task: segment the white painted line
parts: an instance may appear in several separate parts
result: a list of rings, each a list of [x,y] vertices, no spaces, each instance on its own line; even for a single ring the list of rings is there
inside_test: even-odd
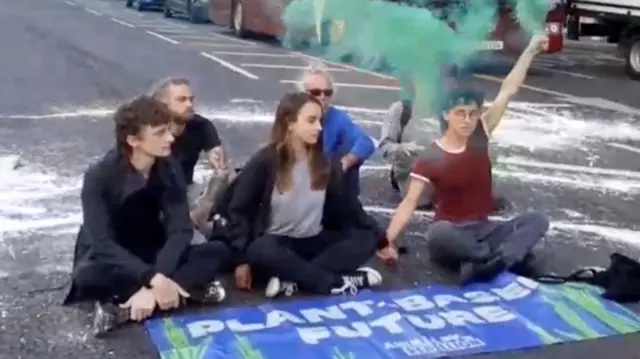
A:
[[[211,52],[211,54],[221,55],[236,56],[250,56],[259,57],[280,58],[295,58],[300,57],[294,54],[287,54],[269,53],[247,52],[241,52],[221,51],[217,51],[215,52]]]
[[[141,27],[155,27],[159,29],[188,29],[190,28],[186,25],[181,24],[177,23],[168,22],[160,20],[138,20],[137,19],[136,24]]]
[[[135,28],[135,25],[132,24],[118,19],[116,18],[111,18],[110,20],[114,22],[122,25],[127,27],[134,28]]]
[[[503,165],[512,165],[524,167],[558,170],[581,173],[595,174],[626,177],[640,179],[640,172],[614,169],[610,169],[564,164],[557,163],[536,161],[532,159],[522,158],[499,158],[497,162]]]
[[[209,59],[229,69],[230,70],[240,74],[251,79],[257,80],[259,77],[241,68],[223,60],[211,54],[204,52],[199,53],[204,57]]]
[[[629,145],[617,143],[607,143],[608,146],[617,148],[625,150],[636,153],[640,153],[640,148],[639,148]]]
[[[206,41],[210,41],[212,40],[212,36],[206,35],[200,33],[196,34],[188,34],[184,33],[186,34],[175,34],[174,36],[182,40]]]
[[[76,3],[71,1],[66,0],[68,1],[65,1],[65,3],[71,6],[80,6]]]
[[[388,111],[388,109],[375,109],[358,107],[354,107],[344,106],[334,105],[334,107],[350,112],[362,113],[373,114],[386,114]],[[376,123],[381,123],[380,121],[376,121]]]
[[[249,63],[242,63],[241,66],[246,67],[258,68],[271,69],[294,69],[303,70],[309,68],[306,66],[282,65],[267,64]],[[333,72],[349,72],[352,70],[341,68],[337,68],[333,67],[335,68],[329,68],[325,70]]]
[[[361,88],[370,89],[387,90],[391,90],[395,91],[400,89],[400,88],[396,86],[376,85],[362,84],[342,83],[334,83],[335,88],[336,87],[349,88]],[[281,80],[280,83],[287,84],[294,84],[298,82],[294,80],[293,80]]]
[[[321,61],[325,63],[333,65],[333,66],[345,68],[354,71],[371,75],[377,77],[385,79],[396,80],[393,76],[383,74],[373,71],[360,68],[347,64],[332,61],[328,60],[318,57],[298,52],[293,51],[292,53],[309,60]]]
[[[162,40],[176,45],[180,43],[180,42],[162,35],[155,32],[150,31],[146,31],[146,33],[153,36],[158,38]]]
[[[594,80],[592,79],[596,79],[596,77],[579,73],[572,72],[563,70],[561,70],[550,68],[536,66],[533,68],[538,69],[544,71],[556,73],[570,76],[580,78]]]
[[[221,35],[217,33],[211,32],[207,34],[213,35],[212,36],[222,40],[227,40],[233,42],[250,45],[257,46],[258,46],[258,44],[254,42],[229,36]]]
[[[142,28],[149,29],[159,33],[164,33],[172,35],[179,35],[198,34],[193,32],[192,31],[179,28],[169,27],[147,26],[139,26]]]
[[[254,47],[253,45],[241,44],[226,44],[222,43],[200,42],[196,42],[190,41],[186,43],[191,46],[195,46],[216,48],[245,48]]]
[[[85,6],[85,11],[92,14],[97,16],[101,16],[103,14],[99,12],[90,8],[86,8]]]

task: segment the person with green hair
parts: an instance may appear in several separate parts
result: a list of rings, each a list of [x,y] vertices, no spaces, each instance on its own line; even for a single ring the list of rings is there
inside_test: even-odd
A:
[[[548,45],[548,37],[544,35],[535,35],[502,84],[497,96],[486,111],[482,111],[484,93],[463,88],[449,91],[439,108],[440,120],[445,132],[439,139],[425,146],[425,150],[412,166],[410,174],[411,179],[405,196],[398,206],[386,232],[389,245],[377,253],[383,261],[395,261],[399,257],[395,246],[424,193],[433,193],[435,200],[435,221],[429,225],[426,236],[430,258],[440,265],[457,270],[461,285],[479,281],[488,281],[506,269],[517,271],[530,263],[532,250],[548,231],[549,221],[544,214],[535,212],[520,214],[505,222],[488,219],[493,209],[491,162],[489,154],[489,138],[500,123],[511,99],[517,94],[536,55],[545,50]]]

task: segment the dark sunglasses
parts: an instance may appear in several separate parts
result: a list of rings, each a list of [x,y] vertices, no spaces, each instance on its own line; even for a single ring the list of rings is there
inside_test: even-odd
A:
[[[326,97],[332,97],[334,93],[334,90],[332,89],[312,89],[308,90],[308,92],[311,96],[318,97],[321,95],[323,95]]]

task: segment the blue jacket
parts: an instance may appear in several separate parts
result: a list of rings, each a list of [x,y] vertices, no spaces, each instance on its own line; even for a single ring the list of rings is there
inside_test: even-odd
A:
[[[332,158],[341,157],[350,153],[354,155],[363,162],[369,158],[375,151],[375,146],[372,139],[358,126],[352,121],[348,113],[330,105],[324,116],[323,129],[323,145],[325,153]]]

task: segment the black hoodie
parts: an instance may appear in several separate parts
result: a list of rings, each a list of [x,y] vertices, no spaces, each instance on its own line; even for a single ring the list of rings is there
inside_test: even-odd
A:
[[[83,220],[76,242],[74,257],[74,269],[80,265],[87,265],[93,262],[115,268],[135,280],[139,281],[141,286],[147,285],[157,272],[169,276],[176,270],[180,259],[187,249],[193,236],[193,231],[189,217],[189,209],[186,194],[186,185],[180,166],[172,158],[157,158],[147,181],[131,166],[128,158],[116,150],[111,150],[102,158],[85,172],[81,196]],[[73,287],[66,301],[76,299]]]

